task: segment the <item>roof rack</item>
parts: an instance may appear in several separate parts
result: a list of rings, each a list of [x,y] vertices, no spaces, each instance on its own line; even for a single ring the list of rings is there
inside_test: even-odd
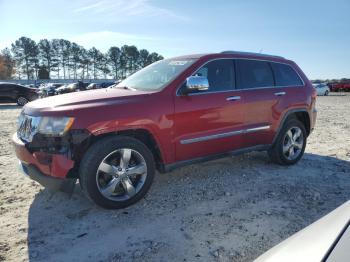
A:
[[[285,58],[281,56],[265,54],[261,53],[250,52],[236,51],[222,51],[221,54],[229,54],[246,55],[252,55],[266,57],[271,57],[285,59]]]

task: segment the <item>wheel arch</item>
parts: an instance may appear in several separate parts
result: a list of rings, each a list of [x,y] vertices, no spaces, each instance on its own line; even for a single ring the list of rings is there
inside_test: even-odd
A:
[[[128,129],[105,133],[97,135],[92,135],[91,140],[89,147],[93,144],[102,139],[107,137],[114,136],[125,136],[134,138],[140,141],[146,145],[152,153],[156,163],[156,166],[158,170],[162,170],[163,162],[164,159],[160,145],[156,138],[149,130],[141,128],[138,128],[134,129]]]
[[[274,138],[272,144],[274,144],[284,124],[290,119],[296,119],[303,123],[305,127],[307,134],[308,137],[311,132],[311,119],[308,110],[304,108],[299,108],[301,109],[292,109],[286,112],[281,119],[281,120]]]

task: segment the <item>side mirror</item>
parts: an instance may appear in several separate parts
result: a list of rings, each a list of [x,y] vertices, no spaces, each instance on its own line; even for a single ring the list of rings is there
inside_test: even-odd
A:
[[[208,90],[209,88],[209,83],[207,78],[202,76],[191,76],[186,79],[186,86],[188,91],[194,91],[196,90],[201,91]]]

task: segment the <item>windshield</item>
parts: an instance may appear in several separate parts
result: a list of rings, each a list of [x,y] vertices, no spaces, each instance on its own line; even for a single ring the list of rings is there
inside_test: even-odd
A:
[[[156,90],[160,89],[164,87],[173,80],[181,73],[191,65],[195,62],[195,59],[166,59],[154,63],[150,65],[135,73],[118,84],[116,87],[120,87],[141,90]]]

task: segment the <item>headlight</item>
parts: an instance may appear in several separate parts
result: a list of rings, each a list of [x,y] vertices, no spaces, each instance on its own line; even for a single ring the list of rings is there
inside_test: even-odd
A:
[[[35,117],[27,115],[21,113],[21,114],[18,120],[17,127],[18,125],[17,133],[19,138],[28,142],[31,142],[35,134],[39,133],[44,135],[51,136],[61,136],[70,129],[74,121],[74,118],[66,117]]]
[[[51,136],[58,135],[62,135],[71,128],[72,125],[74,121],[74,118],[66,117],[41,117],[41,119],[38,128],[38,133],[46,135],[53,135]]]

